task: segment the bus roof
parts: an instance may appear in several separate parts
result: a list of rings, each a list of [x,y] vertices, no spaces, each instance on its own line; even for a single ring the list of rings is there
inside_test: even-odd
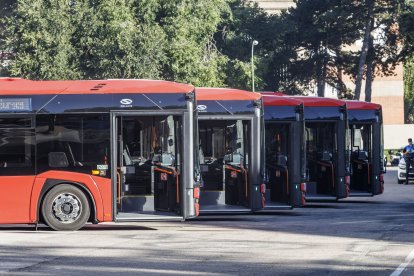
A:
[[[371,103],[362,101],[348,100],[346,100],[346,102],[348,110],[379,110],[381,109],[381,105],[375,103]]]
[[[346,105],[345,101],[340,100],[336,99],[320,97],[306,96],[290,96],[288,97],[302,101],[305,107],[307,106],[310,107],[337,107]]]
[[[285,97],[283,96],[265,93],[262,93],[262,97],[264,106],[297,106],[302,104],[302,101],[290,98],[291,97]]]
[[[296,100],[302,102],[305,106],[324,107],[337,106],[341,106],[345,105],[345,101],[340,100],[331,98],[320,97],[310,96],[298,96],[288,95],[281,92],[262,92],[262,95],[285,97]]]
[[[75,80],[53,81],[34,81],[25,79],[13,78],[4,78],[0,80],[0,95],[19,95],[64,94],[112,94],[145,93],[188,93],[194,90],[194,86],[179,83],[159,80],[127,79],[99,80]]]
[[[261,99],[261,95],[258,93],[251,92],[243,90],[227,88],[196,88],[196,96],[197,100],[213,100],[223,101],[240,100],[238,101],[247,100],[253,101]]]

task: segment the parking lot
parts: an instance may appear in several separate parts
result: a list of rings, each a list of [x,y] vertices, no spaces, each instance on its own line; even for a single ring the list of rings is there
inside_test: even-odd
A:
[[[0,227],[0,274],[32,275],[77,274],[87,275],[118,274],[178,274],[211,275],[239,274],[246,275],[342,275],[389,275],[394,272],[403,275],[414,275],[414,185],[397,185],[395,168],[389,168],[386,178],[385,194],[371,198],[350,198],[339,202],[319,203],[309,203],[306,208],[253,215],[212,217],[208,216],[182,223],[172,222],[151,222],[89,225],[79,232],[54,232],[43,226],[35,233],[33,226],[4,225]]]

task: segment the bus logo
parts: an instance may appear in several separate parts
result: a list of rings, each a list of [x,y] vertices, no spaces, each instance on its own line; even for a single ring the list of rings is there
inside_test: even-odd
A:
[[[207,106],[205,105],[198,105],[197,108],[198,111],[205,111],[207,108]]]
[[[133,101],[130,99],[124,99],[120,100],[120,103],[123,105],[128,105],[132,104]]]

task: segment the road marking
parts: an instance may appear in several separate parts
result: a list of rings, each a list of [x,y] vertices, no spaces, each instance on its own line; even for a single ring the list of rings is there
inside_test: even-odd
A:
[[[414,251],[413,249],[407,257],[406,256],[405,262],[400,264],[400,266],[389,276],[398,276],[403,272],[410,262],[414,260]]]

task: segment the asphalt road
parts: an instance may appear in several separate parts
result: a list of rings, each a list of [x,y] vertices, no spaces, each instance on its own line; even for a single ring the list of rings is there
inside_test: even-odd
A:
[[[230,274],[253,275],[367,275],[414,275],[414,185],[396,185],[396,171],[391,169],[386,176],[385,194],[371,198],[350,198],[339,202],[311,204],[304,208],[257,215],[214,217],[202,217],[196,220],[182,223],[162,222],[90,225],[78,232],[53,232],[42,226],[36,233],[31,226],[0,225],[0,274],[31,275],[110,275],[161,274],[226,275]]]

